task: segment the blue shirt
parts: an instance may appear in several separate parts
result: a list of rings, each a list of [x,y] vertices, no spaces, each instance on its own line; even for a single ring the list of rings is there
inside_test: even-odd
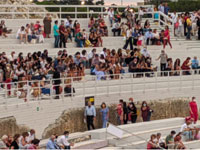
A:
[[[164,12],[167,16],[169,11],[170,10],[168,6],[166,7],[164,7]]]
[[[55,24],[53,28],[54,36],[58,36],[60,34],[56,31],[59,30],[58,26]]]
[[[153,36],[152,32],[147,31],[145,34],[145,39],[146,41],[149,37],[150,39],[153,38]]]
[[[94,106],[92,104],[89,108],[89,106],[86,106],[84,116],[96,116],[96,110]]]
[[[103,121],[104,120],[108,120],[107,115],[109,111],[110,110],[106,107],[105,109],[101,109],[100,111],[102,114]]]
[[[195,59],[193,59],[192,62],[192,68],[198,68],[199,64],[199,61]]]
[[[46,146],[46,148],[48,150],[53,149],[57,149],[57,147],[55,143],[50,139],[49,140]]]

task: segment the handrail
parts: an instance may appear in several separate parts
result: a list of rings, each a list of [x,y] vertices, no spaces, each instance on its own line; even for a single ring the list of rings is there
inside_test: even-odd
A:
[[[0,7],[37,7],[42,8],[47,7],[58,8],[62,7],[67,8],[76,7],[81,8],[90,7],[88,8],[96,7],[103,8],[107,7],[112,8],[127,8],[127,6],[121,5],[0,5]],[[147,8],[151,7],[149,8],[154,8],[154,5],[147,5],[137,6],[129,5],[130,8],[137,8],[144,7],[142,8]]]
[[[60,86],[63,90],[66,88],[65,87],[71,88],[71,93],[64,93],[64,91],[62,93],[58,95],[54,94],[53,95],[53,90],[54,86],[53,81],[58,79],[52,79],[44,80],[49,83],[47,87],[43,86],[50,90],[49,96],[46,98],[51,99],[55,96],[60,96],[63,98],[66,96],[74,96],[79,97],[92,96],[90,95],[97,96],[101,96],[105,95],[126,93],[139,92],[143,91],[144,93],[147,91],[168,89],[169,90],[175,88],[175,89],[190,88],[194,89],[194,87],[200,87],[196,85],[195,86],[195,82],[200,81],[200,78],[194,78],[194,76],[195,70],[190,70],[192,77],[191,79],[185,78],[182,77],[188,77],[181,74],[185,71],[180,70],[182,71],[178,71],[179,72],[179,76],[177,76],[171,80],[169,76],[171,72],[167,71],[166,71],[168,78],[162,78],[165,80],[159,80],[163,77],[158,78],[161,72],[149,72],[137,73],[115,74],[111,75],[118,78],[114,80],[110,80],[110,75],[105,75],[106,79],[106,80],[101,81],[97,81],[97,77],[95,76],[86,76],[85,75],[84,80],[79,80],[83,77],[65,78],[60,78],[61,82]],[[35,97],[31,97],[32,94],[31,91],[38,90],[40,91],[43,87],[40,84],[45,81],[38,80],[33,80],[31,81],[26,81],[6,83],[1,84],[5,87],[4,91],[1,91],[0,94],[4,97],[0,97],[5,100],[4,104],[8,105],[7,100],[13,97],[9,97],[9,93],[16,92],[16,94],[17,94],[18,91],[24,92],[25,96],[26,97],[21,97],[27,99],[27,101],[29,101],[33,99],[42,99],[41,94],[41,93]],[[138,74],[143,74],[143,79],[145,80],[142,80],[142,76],[138,82],[134,81],[133,80],[133,76],[137,77],[135,76]],[[131,86],[131,91],[127,89],[123,89],[122,86]],[[38,86],[29,88],[32,83],[38,83]],[[169,83],[178,83],[177,86],[172,87],[171,88]],[[138,87],[136,86],[143,85],[143,88],[135,89],[133,89],[133,86]],[[189,87],[188,85],[183,87],[182,83],[184,82],[188,82],[189,80]],[[148,84],[154,87],[150,89],[146,89],[147,84]],[[162,87],[160,88],[156,85],[161,84],[165,84],[164,88]],[[153,74],[153,78],[146,77],[147,74]],[[117,87],[119,91],[110,91],[110,87],[112,89],[116,89],[116,87]],[[71,81],[70,83],[64,83],[67,79]],[[75,88],[76,92],[76,94],[73,93],[73,88]],[[23,85],[22,88],[18,87],[19,84]],[[12,85],[10,89],[7,88],[8,85]],[[118,81],[116,80],[120,80],[120,82],[111,82],[114,81]],[[20,95],[16,95],[15,95],[18,99]],[[125,82],[122,82],[122,77]],[[18,85],[17,86],[13,88],[14,85]],[[101,89],[104,91],[97,91]],[[171,71],[172,73],[177,71]],[[106,84],[101,84],[101,83],[105,83]],[[196,70],[196,71],[200,71],[200,70]],[[146,79],[148,78],[149,80]],[[86,92],[87,89],[87,94]]]
[[[107,128],[109,124],[110,124],[123,131],[131,135],[132,136],[134,136],[140,139],[145,141],[146,144],[150,142],[151,144],[158,147],[159,148],[163,149],[163,150],[165,149],[156,144],[146,140],[146,139],[142,137],[131,132],[124,129],[118,127],[118,126],[111,124],[113,123],[108,122],[106,128],[106,132],[107,130]]]

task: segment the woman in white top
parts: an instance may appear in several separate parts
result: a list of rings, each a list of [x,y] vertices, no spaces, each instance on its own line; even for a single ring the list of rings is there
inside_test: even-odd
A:
[[[182,38],[183,34],[183,20],[181,16],[178,16],[177,22],[178,26],[178,30],[176,31],[179,33],[177,33],[179,37],[181,36]]]
[[[32,32],[29,24],[27,24],[26,27],[25,31],[26,31],[28,42],[30,43],[32,39]]]
[[[27,40],[27,35],[25,29],[25,27],[23,26],[18,30],[17,35],[17,39],[20,39],[20,42],[23,43],[23,39],[26,44]]]
[[[113,8],[110,8],[108,11],[108,15],[111,26],[112,27],[113,26],[114,12]]]

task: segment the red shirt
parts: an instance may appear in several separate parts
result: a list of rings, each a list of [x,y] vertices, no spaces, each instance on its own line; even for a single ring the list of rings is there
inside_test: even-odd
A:
[[[170,34],[168,29],[164,31],[164,38],[167,39],[165,38],[170,39]]]
[[[60,25],[60,27],[59,27],[59,33],[63,35],[63,33],[62,32],[65,32],[65,28],[64,25]],[[62,32],[61,31],[62,31]]]

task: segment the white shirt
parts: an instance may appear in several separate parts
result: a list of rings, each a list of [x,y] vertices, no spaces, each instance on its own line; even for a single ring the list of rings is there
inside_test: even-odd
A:
[[[186,128],[187,130],[188,126],[185,122],[181,127],[180,132],[183,132]]]
[[[150,55],[148,51],[146,51],[148,50],[144,48],[141,52],[141,54],[145,57],[150,57]]]
[[[16,37],[17,39],[20,35],[21,34],[26,34],[25,30],[23,31],[21,31],[21,27],[17,32]]]
[[[114,16],[114,11],[108,11],[108,14],[109,18],[113,18]]]
[[[177,15],[173,13],[171,15],[173,22],[174,23],[178,22],[177,21]]]
[[[183,24],[182,19],[179,19],[179,26],[181,27]]]
[[[67,18],[65,21],[65,25],[68,26],[70,26],[69,20]]]
[[[28,133],[29,135],[27,139],[27,142],[29,142],[35,139],[35,134],[33,134],[31,135],[29,131]],[[28,88],[28,87],[27,86],[27,88]]]
[[[88,55],[88,59],[92,59],[94,56],[93,52],[91,51]]]
[[[114,23],[113,25],[113,29],[119,29],[120,27],[119,23]]]
[[[139,13],[140,16],[144,15],[143,9],[142,11],[140,8]]]
[[[104,55],[104,58],[106,58],[106,52],[102,51],[100,54],[100,55]]]
[[[58,140],[57,142],[58,144],[62,144],[64,146],[69,146],[71,144],[67,141],[69,140],[64,136],[66,135],[62,135]]]

